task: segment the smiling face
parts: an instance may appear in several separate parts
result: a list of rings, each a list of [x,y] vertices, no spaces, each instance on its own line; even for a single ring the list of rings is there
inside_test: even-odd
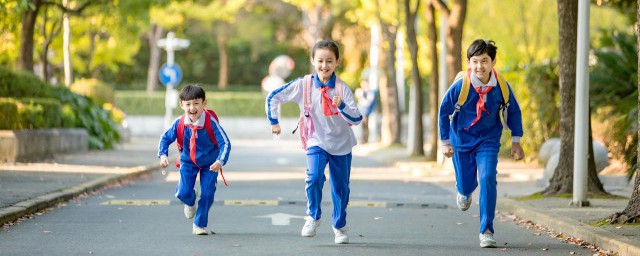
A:
[[[495,59],[493,61],[487,53],[483,53],[483,54],[471,57],[468,61],[468,65],[471,70],[479,80],[485,84],[489,82],[491,73],[496,62]]]
[[[319,80],[325,84],[332,76],[334,71],[338,64],[338,60],[336,54],[328,48],[320,48],[315,50],[314,56],[311,58],[311,62],[315,70],[318,75]]]
[[[190,100],[182,100],[180,103],[181,108],[184,110],[186,116],[193,122],[195,122],[199,119],[203,112],[205,108],[206,104],[206,100],[204,100],[200,98],[196,99]]]

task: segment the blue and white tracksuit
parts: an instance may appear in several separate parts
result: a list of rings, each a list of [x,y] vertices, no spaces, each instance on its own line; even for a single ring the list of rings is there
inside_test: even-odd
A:
[[[487,229],[494,234],[493,222],[495,215],[497,193],[496,182],[498,155],[503,127],[500,117],[500,107],[504,98],[493,73],[488,84],[484,85],[472,74],[471,86],[476,87],[495,86],[485,97],[485,107],[488,113],[483,113],[479,121],[474,125],[469,127],[476,118],[476,104],[480,95],[472,88],[470,88],[467,100],[461,107],[459,112],[454,114],[455,107],[462,87],[462,78],[455,81],[447,92],[441,104],[439,114],[440,136],[443,145],[449,144],[454,148],[453,161],[455,170],[457,191],[464,196],[470,196],[476,188],[480,182],[479,204],[480,208],[480,233],[484,233]],[[510,87],[508,87],[511,92],[509,98],[507,125],[511,132],[513,142],[519,142],[523,132],[521,111]]]
[[[176,187],[176,191],[175,196],[181,200],[184,204],[191,206],[195,206],[196,196],[194,187],[197,175],[200,174],[200,179],[201,193],[194,221],[194,224],[199,227],[207,227],[208,223],[208,213],[213,203],[218,173],[209,170],[209,168],[214,162],[218,162],[224,166],[227,162],[231,148],[231,145],[227,134],[215,118],[211,118],[213,132],[218,145],[213,144],[205,128],[197,130],[196,135],[196,159],[197,165],[193,163],[190,157],[190,141],[192,134],[191,130],[186,126],[189,124],[204,127],[206,111],[200,117],[194,124],[188,117],[184,118],[185,127],[183,137],[183,148],[180,154],[180,180]],[[177,129],[180,118],[178,118],[168,130],[164,133],[160,139],[158,156],[168,155],[168,148],[177,138]]]
[[[338,107],[340,114],[332,116],[324,116],[321,101],[321,92],[317,89],[324,85],[335,89],[336,74],[334,73],[331,79],[326,84],[320,83],[316,74],[312,76],[310,115],[314,125],[315,131],[307,143],[307,159],[308,165],[306,183],[306,193],[308,201],[307,208],[307,214],[315,220],[319,220],[321,215],[322,188],[326,178],[324,174],[325,167],[328,163],[334,209],[333,214],[333,227],[338,229],[346,226],[346,209],[349,199],[349,181],[352,155],[351,153],[352,147],[356,145],[357,141],[350,125],[357,125],[361,122],[362,117],[358,110],[350,88],[343,83],[342,90],[342,104]],[[272,125],[278,124],[278,105],[291,101],[297,103],[301,111],[304,112],[303,85],[303,78],[298,78],[273,91],[267,96],[266,105],[267,116]],[[330,99],[339,95],[332,89],[327,92]]]

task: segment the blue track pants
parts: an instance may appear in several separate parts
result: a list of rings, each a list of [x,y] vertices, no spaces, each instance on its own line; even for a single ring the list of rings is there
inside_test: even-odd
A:
[[[196,196],[194,188],[197,175],[200,174],[200,181],[201,193],[194,221],[194,224],[199,227],[207,227],[208,223],[208,213],[214,201],[214,196],[216,189],[216,185],[218,173],[209,170],[209,165],[203,166],[201,171],[193,164],[182,162],[180,170],[180,180],[176,187],[176,192],[175,196],[185,204],[191,206],[195,206]]]
[[[334,227],[338,229],[346,226],[346,210],[349,200],[349,183],[351,166],[352,154],[337,156],[328,153],[320,147],[315,146],[308,149],[307,154],[307,159],[308,165],[306,183],[306,195],[308,200],[307,207],[307,214],[315,220],[321,219],[321,211],[322,191],[324,183],[326,179],[324,172],[326,165],[329,164],[329,170],[333,208],[333,213],[332,218]]]
[[[480,184],[479,200],[480,214],[480,233],[484,233],[487,229],[494,233],[493,222],[495,215],[497,192],[497,181],[496,179],[499,147],[485,145],[481,144],[472,151],[464,152],[460,152],[454,149],[453,161],[456,178],[456,188],[459,193],[465,196],[470,196],[478,186],[478,180]]]

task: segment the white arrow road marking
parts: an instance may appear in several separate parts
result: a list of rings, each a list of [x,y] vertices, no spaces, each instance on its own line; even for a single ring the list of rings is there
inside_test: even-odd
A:
[[[290,225],[290,220],[293,218],[299,218],[303,219],[304,217],[305,216],[289,215],[291,214],[281,213],[274,213],[276,214],[271,214],[262,216],[258,216],[255,218],[271,218],[272,220],[272,225]]]

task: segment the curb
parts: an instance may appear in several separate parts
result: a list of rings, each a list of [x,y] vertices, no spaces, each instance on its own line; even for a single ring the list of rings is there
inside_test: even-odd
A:
[[[19,218],[29,214],[37,212],[55,205],[61,202],[64,202],[84,193],[100,189],[106,186],[117,183],[121,181],[136,178],[142,175],[161,168],[160,164],[153,164],[128,168],[128,173],[112,175],[100,178],[58,191],[46,194],[19,202],[5,209],[0,209],[0,226],[8,222],[17,220]]]
[[[519,202],[513,199],[504,197],[500,197],[497,201],[497,206],[498,210],[511,213],[523,219],[529,220],[539,225],[547,227],[553,227],[554,231],[565,233],[593,244],[605,250],[616,252],[621,256],[627,256],[640,255],[640,243],[623,236],[589,225],[585,223],[556,214],[548,212],[541,211],[525,203]]]

